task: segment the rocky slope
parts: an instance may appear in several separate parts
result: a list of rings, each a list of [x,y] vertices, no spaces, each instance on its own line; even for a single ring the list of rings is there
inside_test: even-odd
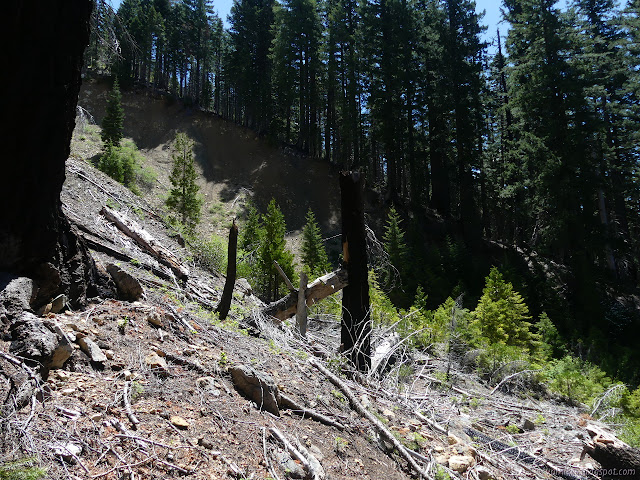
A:
[[[180,476],[191,479],[252,478],[402,479],[421,476],[427,478],[547,478],[565,471],[565,478],[586,478],[598,465],[588,457],[580,459],[589,418],[583,409],[555,403],[520,388],[515,396],[496,391],[454,366],[450,381],[443,382],[446,360],[403,351],[402,344],[396,345],[380,370],[364,377],[352,373],[339,357],[339,323],[328,318],[311,318],[308,338],[297,338],[290,324],[276,325],[254,314],[258,332],[250,335],[238,326],[262,306],[245,282],[238,282],[229,321],[222,323],[211,312],[221,294],[224,278],[193,263],[189,252],[174,239],[153,206],[93,168],[78,149],[67,163],[67,179],[62,196],[65,212],[86,238],[101,272],[118,280],[118,298],[95,298],[84,311],[71,311],[60,298],[39,312],[29,312],[29,284],[25,279],[5,279],[3,293],[5,338],[0,344],[0,390],[4,404],[1,424],[2,462],[27,457],[46,468],[46,478],[84,479],[163,478]],[[187,281],[178,281],[165,264],[148,254],[100,213],[106,205],[135,222],[190,269]],[[52,345],[20,345],[18,323],[36,328]],[[36,352],[45,373],[42,379],[22,358]],[[554,468],[524,460],[520,452],[549,460]],[[375,331],[374,346],[386,338],[385,332]],[[487,444],[486,437],[501,443]],[[338,374],[340,384],[329,377]]]

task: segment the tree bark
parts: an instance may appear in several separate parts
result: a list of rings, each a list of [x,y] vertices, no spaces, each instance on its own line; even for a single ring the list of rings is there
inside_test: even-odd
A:
[[[311,306],[320,300],[344,288],[347,284],[347,273],[345,269],[340,269],[320,277],[306,287],[305,293],[306,305]],[[296,314],[298,302],[298,291],[293,291],[286,296],[266,306],[261,312],[264,315],[270,316],[282,321],[286,320]]]
[[[602,477],[606,479],[615,478],[627,478],[630,480],[640,480],[640,449],[633,448],[620,440],[612,434],[593,424],[588,424],[586,429],[592,440],[585,443],[584,452],[590,456],[600,464],[602,469],[606,472]]]
[[[358,370],[367,372],[371,366],[371,352],[370,337],[371,329],[369,312],[370,306],[365,226],[364,221],[364,177],[358,172],[343,172],[340,178],[342,222],[343,267],[347,271],[349,284],[343,289],[341,338],[342,348]]]
[[[228,247],[228,260],[225,284],[220,302],[215,311],[219,313],[219,317],[222,321],[227,317],[231,304],[236,277],[237,257],[237,249],[238,229],[234,219],[232,226],[230,227]]]
[[[2,31],[13,47],[7,50],[6,65],[13,65],[3,74],[8,86],[3,108],[5,134],[3,172],[0,188],[0,270],[33,278],[39,289],[31,305],[36,308],[57,294],[66,293],[73,308],[84,304],[87,296],[98,294],[98,273],[86,247],[62,212],[60,195],[65,177],[65,162],[70,153],[70,142],[74,127],[84,50],[89,41],[90,16],[93,4],[90,0],[70,0],[62,2],[43,2],[36,7],[27,2],[17,1],[6,6]]]

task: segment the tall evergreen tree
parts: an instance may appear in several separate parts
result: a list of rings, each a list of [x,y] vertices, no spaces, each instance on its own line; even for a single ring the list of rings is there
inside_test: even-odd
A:
[[[308,276],[315,277],[324,274],[330,269],[330,267],[326,251],[324,247],[320,228],[313,212],[310,208],[306,215],[306,223],[302,231],[302,240],[301,251],[302,262]]]
[[[101,135],[102,141],[106,144],[110,144],[116,147],[120,145],[120,142],[123,137],[124,110],[121,102],[122,98],[119,86],[118,78],[116,77],[109,95],[105,115],[102,121],[102,130]]]
[[[258,250],[259,258],[258,264],[262,277],[263,285],[260,286],[263,298],[268,301],[274,301],[279,298],[284,293],[283,286],[284,282],[280,276],[274,263],[277,262],[289,278],[292,279],[294,272],[293,254],[287,249],[285,240],[286,226],[283,214],[273,198],[269,203],[266,214],[262,218],[264,235],[261,239],[261,243]]]
[[[169,177],[172,185],[168,198],[166,201],[167,206],[178,215],[178,220],[185,228],[191,234],[200,220],[202,201],[198,194],[199,188],[196,183],[197,175],[193,153],[193,142],[183,133],[177,133],[172,153],[173,165],[171,173]]]

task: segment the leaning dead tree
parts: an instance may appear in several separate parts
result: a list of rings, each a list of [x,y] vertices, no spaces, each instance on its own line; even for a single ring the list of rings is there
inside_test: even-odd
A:
[[[620,478],[621,472],[625,471],[625,478],[632,480],[640,480],[640,449],[634,448],[620,440],[612,434],[593,424],[589,424],[586,428],[591,440],[584,443],[584,452],[590,456],[600,464],[602,469],[611,473],[602,477],[604,478]]]
[[[231,304],[236,277],[237,244],[238,234],[238,228],[234,220],[232,226],[230,227],[228,247],[228,259],[225,285],[221,299],[215,311],[219,314],[220,319],[223,320],[227,317]]]
[[[340,177],[342,224],[343,268],[347,270],[348,284],[343,290],[342,311],[341,342],[343,350],[358,370],[367,372],[371,366],[371,351],[370,338],[371,332],[367,253],[364,217],[364,178],[360,172],[343,172]]]
[[[304,292],[305,301],[307,306],[312,306],[317,302],[335,293],[344,288],[347,284],[347,271],[344,269],[338,269],[319,278],[307,286]],[[266,306],[261,312],[262,315],[273,317],[278,320],[283,321],[295,315],[297,311],[299,296],[298,291],[293,291],[286,296]]]

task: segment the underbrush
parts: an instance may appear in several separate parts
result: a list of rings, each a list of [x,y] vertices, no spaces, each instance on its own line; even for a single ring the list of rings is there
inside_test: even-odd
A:
[[[370,276],[371,317],[374,325],[392,327],[406,340],[405,344],[416,350],[455,358],[463,368],[473,371],[490,385],[511,393],[551,396],[570,404],[584,406],[589,414],[609,423],[618,429],[620,438],[635,447],[640,446],[640,388],[633,389],[609,377],[600,367],[569,353],[561,343],[559,334],[550,318],[543,312],[534,324],[522,298],[502,276],[494,268],[487,278],[485,289],[474,311],[462,308],[461,302],[450,297],[435,310],[426,309],[427,297],[422,290],[418,290],[412,306],[406,310],[396,309],[386,293],[381,288],[373,271]]]
[[[116,146],[109,143],[105,147],[102,154],[98,160],[96,166],[102,171],[118,182],[126,186],[138,196],[144,191],[149,191],[154,187],[157,177],[156,172],[152,169],[143,165],[143,158],[133,141],[128,139],[122,141],[122,145]]]

